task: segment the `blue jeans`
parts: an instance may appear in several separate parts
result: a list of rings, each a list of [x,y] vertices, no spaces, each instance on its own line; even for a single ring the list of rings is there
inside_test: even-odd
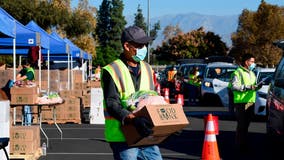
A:
[[[29,106],[25,105],[24,108],[24,125],[26,125],[30,126],[32,121],[31,106]]]
[[[162,160],[162,157],[158,146],[156,145],[147,146],[133,147],[129,147],[126,143],[120,142],[114,142],[109,144],[113,152],[113,156],[115,160]]]

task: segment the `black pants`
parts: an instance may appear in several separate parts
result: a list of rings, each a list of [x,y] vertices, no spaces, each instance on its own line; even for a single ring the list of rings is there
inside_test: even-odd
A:
[[[175,82],[169,81],[167,83],[167,88],[169,88],[169,92],[171,92],[169,94],[170,98],[173,98],[176,93],[175,88]]]
[[[236,141],[237,147],[242,150],[247,148],[248,138],[248,129],[251,121],[252,121],[254,114],[254,104],[253,104],[249,107],[246,110],[246,107],[247,103],[240,103],[236,104],[236,103],[234,104],[236,111],[237,126],[236,131]]]

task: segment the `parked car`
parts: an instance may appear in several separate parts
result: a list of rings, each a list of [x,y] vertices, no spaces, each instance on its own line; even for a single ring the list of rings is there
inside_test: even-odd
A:
[[[283,55],[276,69],[274,76],[268,89],[267,103],[266,104],[268,117],[267,124],[267,131],[268,137],[273,139],[270,139],[271,145],[276,145],[272,143],[276,143],[281,142],[280,144],[283,144],[284,140],[284,55]],[[284,50],[284,40],[273,43]]]
[[[204,105],[208,105],[219,106],[229,107],[229,101],[228,88],[229,81],[231,77],[231,75],[237,68],[239,66],[233,63],[221,62],[214,62],[207,64],[207,65],[204,72],[202,85],[201,86],[201,94],[202,102]]]
[[[255,107],[254,111],[255,115],[260,116],[266,116],[266,101],[268,90],[269,84],[270,84],[274,74],[275,70],[275,68],[257,68],[256,67],[255,72],[257,79],[257,83],[260,83],[262,80],[263,85],[261,89],[257,91],[256,98]]]
[[[190,92],[188,83],[189,77],[189,73],[194,69],[192,68],[198,67],[199,71],[199,77],[203,77],[204,70],[207,64],[201,63],[187,63],[185,64],[181,64],[177,72],[176,81],[176,90],[183,94],[185,99],[187,99],[189,96],[189,92]]]

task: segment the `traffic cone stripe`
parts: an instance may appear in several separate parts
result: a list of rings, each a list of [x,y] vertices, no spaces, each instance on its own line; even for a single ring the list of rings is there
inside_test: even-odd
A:
[[[177,104],[179,104],[184,105],[184,98],[182,94],[178,94],[177,97]]]
[[[213,119],[212,121],[211,119],[208,123],[207,127],[207,131],[214,131],[215,130],[214,125]]]
[[[158,84],[157,87],[157,91],[159,95],[161,95],[160,88],[160,84]]]
[[[208,135],[205,137],[205,141],[210,142],[216,142],[216,136],[214,135]]]
[[[169,88],[164,88],[164,98],[167,103],[170,103],[169,94]]]

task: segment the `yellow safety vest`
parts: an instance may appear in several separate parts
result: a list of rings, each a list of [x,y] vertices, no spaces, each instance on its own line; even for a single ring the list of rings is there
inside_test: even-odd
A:
[[[119,59],[112,63],[102,68],[107,71],[108,71],[114,81],[120,95],[121,104],[123,108],[126,108],[126,100],[129,96],[135,92],[135,88],[129,71],[126,65]],[[109,115],[106,109],[107,107],[104,99],[104,105],[105,127],[105,137],[107,142],[126,142],[125,137],[121,129],[121,122]],[[139,90],[154,90],[153,76],[153,72],[151,66],[143,61],[140,61],[141,75]],[[101,82],[103,87],[103,82]]]
[[[190,84],[198,87],[201,86],[201,81],[199,80],[198,79],[196,75],[192,74],[189,75],[189,79],[188,83]]]
[[[169,71],[168,72],[168,81],[173,82],[174,82],[174,78],[176,74],[176,71],[172,70],[171,70]]]
[[[252,70],[248,72],[244,68],[240,67],[238,69],[234,71],[233,75],[237,76],[240,81],[239,82],[240,84],[238,85],[255,85],[256,83],[256,77]],[[240,92],[240,91],[233,90],[234,103],[245,103],[252,102],[254,103],[256,99],[256,91],[254,90],[248,90],[244,92]],[[231,81],[229,84],[229,88],[233,87],[232,86]]]

